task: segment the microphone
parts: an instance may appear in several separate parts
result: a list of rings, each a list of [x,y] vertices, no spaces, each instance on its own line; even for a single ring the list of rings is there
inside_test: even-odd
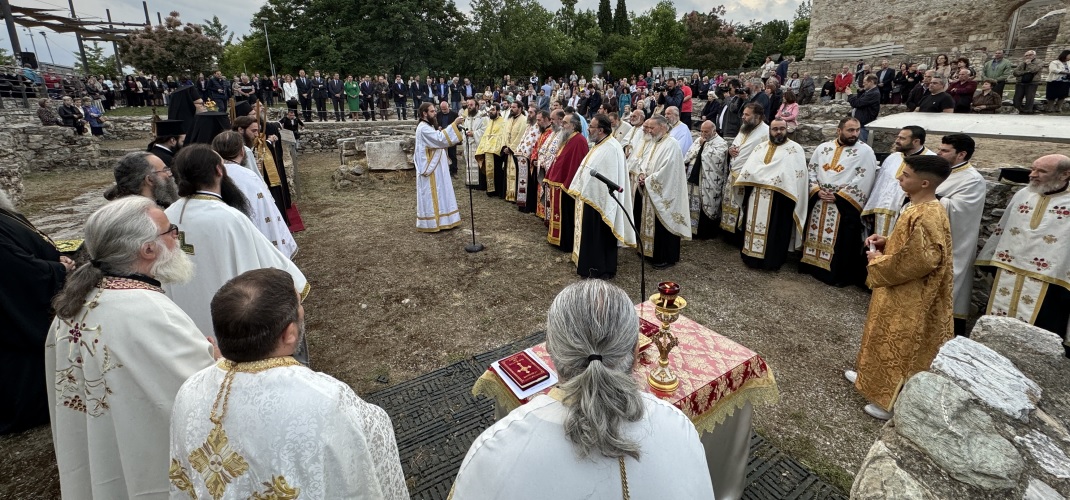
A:
[[[589,170],[590,175],[601,181],[603,183],[612,191],[619,192],[623,192],[624,189],[611,180],[607,178],[595,170]]]

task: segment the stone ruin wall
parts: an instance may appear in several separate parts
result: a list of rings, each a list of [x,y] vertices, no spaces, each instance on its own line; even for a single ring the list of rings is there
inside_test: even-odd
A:
[[[814,61],[815,49],[859,47],[888,42],[903,45],[905,53],[887,57],[895,67],[902,61],[922,63],[932,66],[937,54],[946,54],[952,59],[964,56],[971,60],[971,67],[979,68],[991,53],[1006,46],[1013,14],[1021,5],[1015,49],[1008,54],[1016,61],[1027,48],[1035,48],[1041,61],[1051,61],[1062,50],[1070,47],[1070,14],[1056,15],[1039,22],[1037,26],[1029,29],[1024,28],[1047,13],[1060,8],[1070,8],[1070,0],[1062,0],[1062,4],[1039,4],[1018,0],[994,0],[987,2],[958,2],[947,0],[862,0],[846,3],[829,0],[814,0],[806,56],[792,65],[790,71],[809,72],[816,78],[835,75],[845,63],[850,65],[853,71],[857,58],[846,60]],[[883,58],[865,58],[870,65]]]

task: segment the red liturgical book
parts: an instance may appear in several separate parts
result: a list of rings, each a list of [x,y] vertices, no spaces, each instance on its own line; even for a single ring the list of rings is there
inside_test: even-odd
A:
[[[642,318],[639,318],[640,328],[640,334],[649,337],[659,331],[660,327],[653,323]]]
[[[550,374],[525,351],[522,351],[499,361],[499,366],[504,375],[508,376],[520,389],[527,389],[549,378]]]

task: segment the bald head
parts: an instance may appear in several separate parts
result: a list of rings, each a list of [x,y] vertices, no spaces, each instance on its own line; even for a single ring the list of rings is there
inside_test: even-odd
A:
[[[710,120],[706,120],[701,124],[700,129],[701,135],[703,139],[707,140],[711,139],[717,135],[716,127],[714,123]]]
[[[1051,154],[1039,158],[1033,162],[1029,179],[1029,188],[1038,193],[1049,193],[1065,189],[1070,181],[1070,157],[1060,154]]]
[[[672,125],[679,121],[680,117],[680,112],[678,108],[674,106],[669,106],[671,107],[666,108],[664,112],[665,117]]]
[[[669,130],[669,126],[668,122],[664,116],[654,115],[644,123],[644,131],[657,140],[661,138]]]
[[[633,110],[629,116],[629,123],[633,126],[640,126],[644,121],[645,117],[645,113],[641,110]]]

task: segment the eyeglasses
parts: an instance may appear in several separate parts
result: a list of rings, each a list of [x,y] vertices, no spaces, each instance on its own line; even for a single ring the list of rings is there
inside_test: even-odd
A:
[[[162,236],[170,234],[175,237],[177,237],[179,232],[179,228],[175,223],[171,223],[168,229],[164,232],[159,234],[159,236]]]
[[[166,172],[166,173],[170,173],[172,170],[172,168],[170,167],[164,167],[163,169],[159,170],[153,170],[152,173],[157,173],[155,174]]]

